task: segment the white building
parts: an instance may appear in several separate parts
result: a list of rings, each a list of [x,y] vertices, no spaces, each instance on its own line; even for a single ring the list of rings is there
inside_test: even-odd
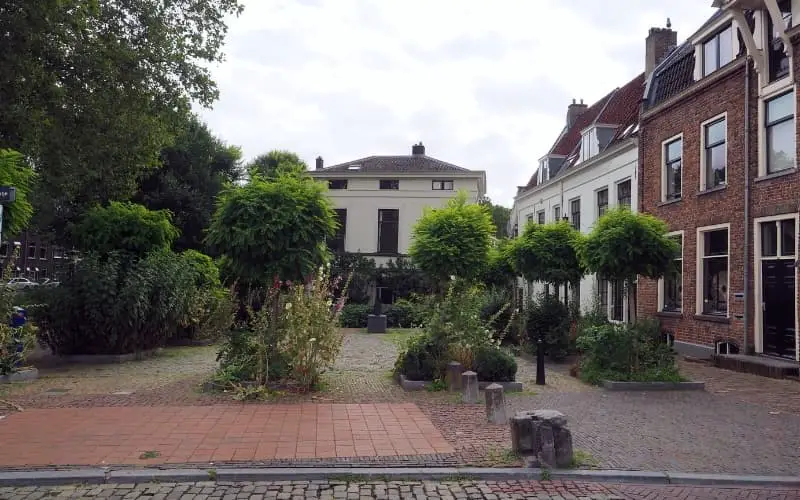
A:
[[[357,253],[374,258],[379,267],[394,258],[408,254],[414,225],[423,214],[425,207],[441,207],[462,189],[473,203],[486,195],[486,175],[484,171],[470,170],[425,155],[425,147],[420,143],[412,146],[411,155],[372,156],[324,168],[322,157],[316,159],[316,169],[310,172],[314,178],[327,183],[340,223],[340,232],[331,244],[332,249],[337,252]]]
[[[637,176],[638,154],[637,139],[639,106],[645,88],[643,73],[590,106],[574,102],[568,107],[566,124],[552,148],[539,161],[539,166],[527,185],[518,188],[511,215],[511,224],[515,233],[521,233],[527,223],[543,224],[566,218],[581,232],[589,233],[595,222],[606,209],[620,205],[628,205],[633,211],[637,210]],[[584,312],[597,303],[606,310],[610,319],[622,321],[629,317],[629,305],[621,284],[587,275],[581,282],[580,286],[571,290],[570,301],[579,300]],[[537,283],[532,285],[523,284],[529,295],[541,293],[545,285]],[[563,289],[550,292],[564,295]]]

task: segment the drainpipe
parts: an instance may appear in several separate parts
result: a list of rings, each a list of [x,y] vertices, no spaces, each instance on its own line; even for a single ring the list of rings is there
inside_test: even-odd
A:
[[[750,248],[749,213],[750,203],[750,92],[750,56],[748,55],[745,60],[745,77],[744,84],[745,90],[744,107],[744,155],[745,163],[744,181],[745,185],[744,196],[744,247],[743,251],[744,255],[744,289],[743,293],[744,303],[744,312],[743,317],[744,321],[743,348],[745,354],[749,354],[748,349],[748,331],[750,316],[749,312],[750,296],[749,290],[750,272],[749,252]]]

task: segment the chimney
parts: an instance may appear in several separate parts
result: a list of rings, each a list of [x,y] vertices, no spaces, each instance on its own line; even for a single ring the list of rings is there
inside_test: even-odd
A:
[[[322,170],[324,166],[323,158],[320,156],[319,155],[316,159],[316,170]]]
[[[417,144],[412,145],[412,155],[414,156],[418,156],[425,155],[425,147],[421,141]]]
[[[645,76],[648,77],[656,67],[673,48],[677,46],[677,33],[671,29],[671,21],[667,19],[667,28],[650,28],[649,33],[646,39],[646,51]]]
[[[579,116],[588,109],[587,105],[583,103],[583,99],[580,100],[580,103],[576,103],[576,99],[573,99],[571,104],[568,106],[567,117],[567,128],[571,128]]]

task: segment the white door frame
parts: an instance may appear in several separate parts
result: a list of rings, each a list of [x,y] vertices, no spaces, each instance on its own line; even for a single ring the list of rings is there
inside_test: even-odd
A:
[[[763,353],[763,318],[762,261],[761,223],[793,219],[795,223],[795,260],[800,259],[800,213],[788,213],[775,216],[763,217],[754,219],[754,246],[753,261],[755,298],[754,303],[754,332],[755,352]],[[798,279],[798,266],[795,267],[795,360],[800,362],[800,312],[797,305],[800,301],[800,283]],[[775,259],[779,260],[789,260],[787,259]]]

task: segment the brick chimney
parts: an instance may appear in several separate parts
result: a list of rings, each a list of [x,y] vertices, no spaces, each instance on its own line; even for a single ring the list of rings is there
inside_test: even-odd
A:
[[[320,155],[316,159],[316,170],[321,170],[324,168],[324,164],[323,159]]]
[[[421,155],[425,155],[425,147],[421,141],[417,144],[412,145],[412,155],[417,156]]]
[[[571,104],[568,106],[567,117],[567,128],[571,128],[579,116],[583,113],[588,109],[587,105],[583,103],[583,99],[580,100],[580,103],[576,103],[576,99],[573,99]]]
[[[669,52],[673,48],[677,46],[677,33],[671,29],[671,22],[668,18],[666,28],[650,28],[649,33],[646,39],[646,51],[645,76],[649,76],[655,68],[664,58]]]

